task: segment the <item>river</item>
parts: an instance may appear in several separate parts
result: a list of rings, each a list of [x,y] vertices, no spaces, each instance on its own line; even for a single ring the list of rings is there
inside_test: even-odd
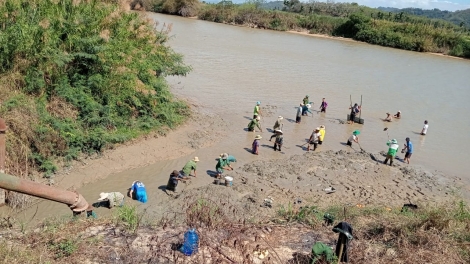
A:
[[[286,155],[301,154],[305,151],[295,145],[303,144],[314,128],[323,124],[327,127],[327,135],[320,151],[347,149],[343,144],[354,129],[361,130],[360,140],[362,148],[373,153],[386,150],[387,137],[398,139],[401,146],[407,136],[414,144],[414,152],[411,161],[413,166],[423,167],[430,171],[438,171],[470,181],[465,163],[470,159],[470,141],[467,133],[470,129],[470,123],[466,113],[470,111],[470,61],[435,55],[391,49],[357,42],[233,26],[153,13],[146,14],[159,23],[159,29],[164,23],[172,25],[170,44],[176,51],[184,55],[185,62],[193,66],[193,70],[187,77],[168,77],[174,93],[204,106],[205,111],[220,114],[228,124],[229,136],[213,146],[197,150],[191,155],[164,161],[112,175],[96,183],[86,184],[77,190],[89,201],[93,203],[101,191],[125,191],[136,178],[143,181],[149,190],[149,203],[138,206],[157,213],[165,208],[165,194],[157,189],[166,184],[169,174],[172,170],[181,168],[190,157],[199,156],[202,174],[216,164],[214,160],[221,152],[228,152],[237,156],[240,165],[258,159],[282,158]],[[244,131],[256,101],[261,101],[263,107],[269,105],[272,113],[262,118],[264,128],[271,127],[278,115],[285,116],[285,155],[263,148],[260,156],[253,156],[243,149],[251,145],[253,134]],[[19,217],[36,223],[45,217],[53,215],[70,214],[66,206],[51,202],[43,202],[38,206],[23,212]],[[297,106],[308,93],[316,109],[324,96],[329,104],[327,114],[319,114],[314,111],[313,117],[304,118],[302,124],[293,124]],[[354,103],[362,100],[364,125],[348,125],[338,123],[339,118],[345,121],[350,103],[350,94]],[[393,114],[402,110],[403,118],[386,124],[381,120],[387,111]],[[191,188],[208,184],[213,180],[209,177],[197,177]],[[427,136],[419,135],[425,119],[430,122]],[[99,208],[97,212],[101,215],[110,214],[109,210]],[[263,132],[264,141],[271,135],[267,132]]]
[[[162,23],[172,23],[172,36],[170,43],[176,51],[184,54],[186,62],[193,66],[194,70],[186,78],[177,78],[181,83],[177,92],[185,96],[195,98],[219,111],[237,112],[243,109],[251,110],[257,100],[286,110],[284,115],[295,118],[295,110],[291,109],[299,103],[307,93],[317,106],[323,97],[327,98],[329,106],[325,119],[346,119],[351,94],[354,102],[360,103],[360,96],[364,96],[362,116],[365,120],[365,125],[355,125],[361,132],[361,146],[369,151],[386,150],[387,133],[382,130],[387,126],[390,138],[396,138],[402,146],[406,137],[410,137],[415,149],[411,162],[469,179],[466,162],[470,159],[470,137],[466,134],[470,129],[470,121],[466,114],[470,109],[470,61],[429,54],[412,52],[388,48],[362,43],[226,25],[160,14],[148,13],[150,17]],[[328,128],[328,139],[335,137],[339,140],[347,137],[351,130],[347,125]],[[387,112],[394,114],[400,109],[404,118],[385,124],[380,118],[385,118]],[[428,134],[424,137],[418,134],[422,128],[424,120],[429,120]],[[339,142],[333,149],[340,148]]]

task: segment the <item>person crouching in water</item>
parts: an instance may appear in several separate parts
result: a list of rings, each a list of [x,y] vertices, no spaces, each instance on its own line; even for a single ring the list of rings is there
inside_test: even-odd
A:
[[[147,201],[147,195],[145,186],[142,182],[138,181],[134,181],[132,184],[131,188],[129,190],[128,196],[133,199],[143,203],[146,203]]]
[[[258,154],[260,144],[259,141],[262,137],[259,135],[257,135],[254,140],[252,144],[252,154],[258,155],[259,153]]]
[[[360,131],[359,130],[355,130],[349,138],[347,142],[347,145],[351,147],[352,147],[352,142],[360,143],[357,141],[359,140],[358,136],[360,133]]]
[[[114,192],[106,193],[102,192],[104,193],[100,193],[100,197],[98,200],[106,203],[106,206],[110,209],[117,206],[122,207],[124,203],[124,198],[125,198],[123,194],[119,192]]]
[[[320,128],[317,127],[313,132],[310,137],[309,140],[307,151],[311,150],[310,149],[310,145],[313,144],[314,148],[313,147],[313,151],[315,151],[318,145],[319,140],[321,135],[320,132]]]
[[[300,103],[300,105],[297,110],[296,119],[296,123],[300,123],[301,122],[301,118],[304,104],[302,103]]]
[[[327,128],[323,125],[321,125],[320,128],[320,136],[318,144],[321,145],[322,145],[322,143],[324,139],[326,132],[325,128],[326,129]]]
[[[283,117],[281,116],[279,116],[275,123],[273,127],[273,135],[270,137],[269,141],[271,141],[273,137],[277,137],[276,130],[282,130],[283,125],[282,123]]]
[[[385,119],[383,119],[383,121],[390,122],[392,121],[392,118],[390,113],[388,112],[385,114],[387,115]]]
[[[217,172],[216,176],[217,178],[221,178],[222,174],[223,174],[225,169],[229,170],[233,170],[233,168],[231,166],[229,161],[228,160],[228,155],[227,153],[223,153],[219,159],[216,165],[216,172]]]
[[[392,140],[387,142],[387,144],[389,147],[387,155],[385,161],[384,159],[384,164],[386,164],[389,159],[390,161],[390,166],[392,166],[394,158],[395,158],[397,151],[399,148],[399,147],[398,143],[396,139],[392,139]]]
[[[253,132],[255,132],[255,127],[257,127],[260,131],[261,133],[262,131],[259,121],[260,121],[260,116],[256,116],[256,118],[252,119],[248,125],[248,131]]]
[[[396,113],[398,114],[393,115],[395,116],[393,117],[398,119],[401,118],[401,112],[400,110]]]
[[[188,178],[183,176],[182,176],[179,171],[175,170],[170,174],[170,177],[167,184],[166,188],[167,192],[168,190],[173,192],[176,193],[177,191],[178,180],[179,181],[184,181]]]
[[[281,149],[283,142],[283,132],[280,130],[276,130],[275,133],[276,133],[275,136],[274,151],[278,150],[276,149],[278,148],[280,152],[281,150]]]

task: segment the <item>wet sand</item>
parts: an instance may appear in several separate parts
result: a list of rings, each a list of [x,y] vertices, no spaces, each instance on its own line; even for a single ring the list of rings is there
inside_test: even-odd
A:
[[[327,133],[323,144],[315,151],[306,152],[304,144],[309,136],[303,131],[318,123],[322,116],[304,117],[301,125],[286,117],[284,121],[285,143],[282,152],[274,151],[269,141],[271,124],[284,111],[273,106],[263,106],[262,133],[247,132],[245,127],[252,111],[241,115],[236,113],[232,116],[220,116],[207,107],[202,107],[192,101],[194,114],[186,124],[166,136],[144,138],[105,152],[101,158],[76,162],[72,168],[57,176],[59,187],[78,190],[91,203],[96,202],[100,192],[119,191],[124,194],[135,179],[146,183],[149,199],[145,205],[129,199],[125,202],[136,206],[150,216],[157,219],[167,213],[182,207],[189,199],[206,198],[226,201],[232,204],[244,219],[271,215],[282,206],[286,206],[300,200],[301,204],[318,205],[340,204],[345,205],[399,207],[405,203],[437,205],[454,199],[467,189],[460,178],[448,176],[436,171],[428,171],[419,167],[405,164],[397,159],[392,167],[382,164],[383,154],[362,152],[356,144],[351,148]],[[33,225],[47,217],[71,214],[65,205],[47,201],[40,201],[15,216]],[[194,156],[199,156],[198,176],[178,186],[178,194],[169,196],[164,190],[171,171],[182,168],[186,162]],[[213,176],[218,155],[226,151],[238,158],[238,162],[233,163],[235,170],[224,173],[234,178],[233,186],[213,185]],[[256,134],[263,135],[259,156],[250,154],[251,142]],[[96,211],[99,216],[111,215],[113,210],[98,207]],[[273,206],[259,211],[265,199],[273,199]],[[327,129],[336,126],[347,126],[338,121],[326,123]],[[327,194],[324,189],[330,187],[337,189],[334,193]],[[342,146],[342,150],[332,150],[338,146]],[[360,125],[350,125],[352,129]],[[4,209],[3,215],[8,214]]]

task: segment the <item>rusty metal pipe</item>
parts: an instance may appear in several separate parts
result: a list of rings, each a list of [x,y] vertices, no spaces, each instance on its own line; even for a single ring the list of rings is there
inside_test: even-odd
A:
[[[91,211],[92,208],[83,197],[82,195],[76,192],[68,191],[23,179],[6,174],[0,172],[0,188],[25,194],[49,200],[61,203],[68,205],[71,210],[75,212]]]

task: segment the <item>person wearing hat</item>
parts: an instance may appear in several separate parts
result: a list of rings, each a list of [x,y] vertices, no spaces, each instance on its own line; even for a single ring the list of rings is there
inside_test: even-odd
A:
[[[300,103],[300,105],[297,110],[296,119],[296,123],[300,123],[301,122],[301,118],[304,104],[302,103]]]
[[[169,190],[173,192],[177,192],[176,187],[177,189],[178,181],[185,181],[187,178],[181,175],[179,171],[175,170],[170,174],[170,176],[166,188],[166,190]]]
[[[352,142],[360,143],[357,141],[359,140],[358,136],[360,133],[360,131],[359,130],[355,130],[349,138],[347,142],[348,147],[349,146],[352,146]]]
[[[413,152],[413,146],[412,142],[411,142],[409,137],[406,138],[406,144],[405,142],[404,147],[401,152],[404,153],[406,151],[405,155],[404,160],[405,161],[409,164],[410,162],[410,158]]]
[[[384,164],[386,164],[389,159],[390,161],[390,166],[392,166],[394,158],[395,158],[397,151],[399,147],[398,143],[396,139],[393,139],[386,142],[389,147],[386,158],[384,161]]]
[[[306,95],[303,100],[303,104],[305,105],[309,104],[309,95]]]
[[[282,123],[283,117],[281,116],[279,116],[275,123],[273,127],[273,134],[270,138],[269,141],[271,141],[273,137],[276,137],[277,133],[276,135],[276,130],[282,130],[283,125]]]
[[[107,207],[111,209],[112,208],[117,206],[121,207],[123,205],[124,201],[124,196],[122,193],[118,192],[113,192],[107,193],[104,192],[100,193],[100,198],[97,200],[100,201],[107,202]]]
[[[302,115],[304,116],[308,116],[308,113],[314,114],[310,111],[311,105],[312,104],[305,104],[302,108]]]
[[[385,114],[387,115],[385,119],[383,119],[383,121],[390,122],[392,121],[392,118],[390,113],[388,112]]]
[[[233,170],[233,168],[231,166],[229,161],[228,160],[228,155],[227,153],[223,153],[218,160],[217,164],[216,165],[217,178],[221,178],[222,175],[225,169],[229,170]]]
[[[261,104],[259,100],[256,104],[256,106],[254,108],[254,114],[253,119],[254,119],[259,116],[261,115],[260,104]]]
[[[320,128],[319,134],[320,132],[320,137],[318,143],[320,145],[321,145],[324,139],[326,133],[326,129],[325,131],[326,127],[323,125],[322,125],[318,128]]]
[[[261,133],[262,131],[260,124],[260,116],[255,117],[257,118],[252,119],[248,125],[248,131],[253,132],[255,132],[255,127],[257,127],[260,131]]]
[[[356,103],[355,102],[354,106],[350,107],[349,109],[351,110],[350,115],[350,121],[349,119],[348,124],[353,124],[355,122],[355,118],[356,114],[357,114],[361,111],[361,107]]]
[[[393,117],[398,119],[401,118],[401,112],[400,110],[396,113],[398,114],[393,115],[395,116]]]
[[[275,136],[274,151],[276,151],[278,146],[279,151],[281,151],[281,149],[283,142],[283,134],[282,130],[275,130]]]
[[[197,162],[199,161],[198,157],[194,157],[194,158],[186,163],[181,172],[183,176],[191,176],[191,171],[194,171],[194,175],[192,176],[196,177],[197,176],[196,172]]]
[[[326,109],[328,105],[328,104],[325,99],[324,97],[322,100],[322,102],[320,106],[320,112],[325,112],[326,114]]]
[[[311,150],[310,149],[310,145],[314,144],[312,145],[314,146],[313,151],[315,151],[318,145],[319,140],[321,136],[320,132],[320,128],[318,127],[314,129],[309,139],[308,148],[307,146],[307,151]]]
[[[132,184],[131,188],[129,190],[128,196],[135,200],[137,200],[143,203],[146,203],[147,201],[147,195],[145,186],[142,182],[138,181],[134,181]]]
[[[260,144],[259,141],[262,137],[259,135],[257,135],[254,140],[252,144],[252,153],[256,155],[260,154],[258,152]]]

